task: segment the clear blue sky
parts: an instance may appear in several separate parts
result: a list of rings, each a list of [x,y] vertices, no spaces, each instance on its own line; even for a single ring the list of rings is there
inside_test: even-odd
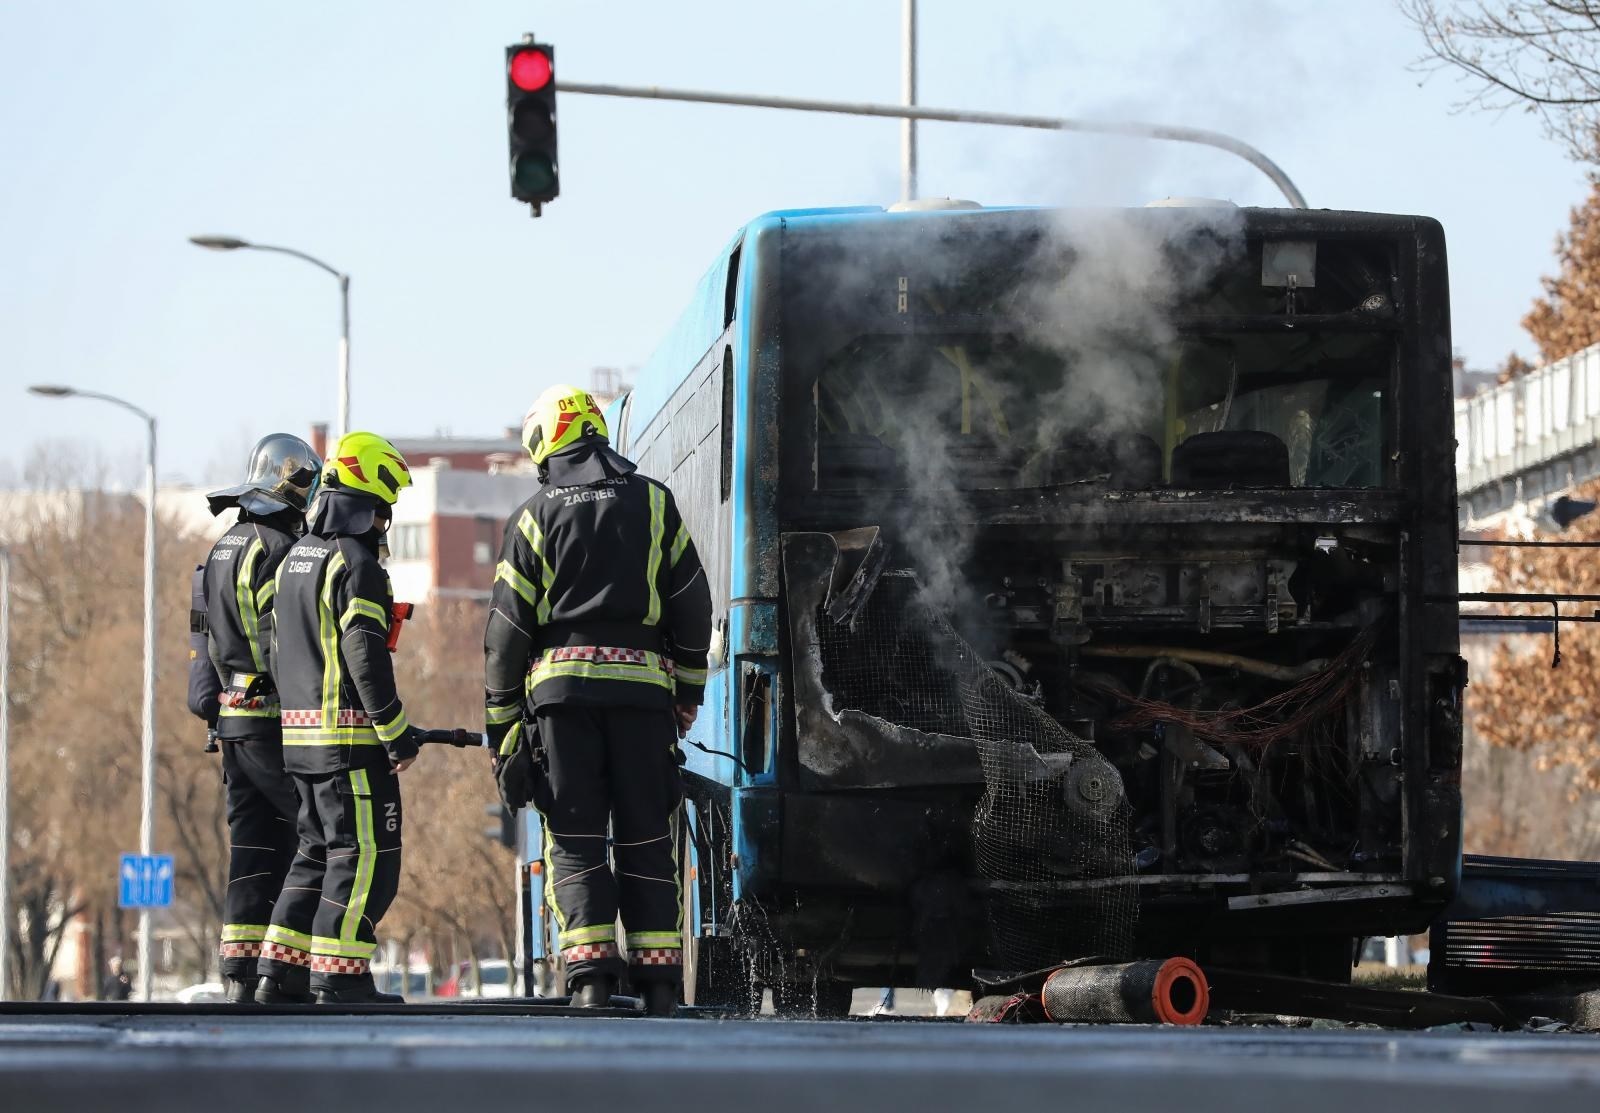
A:
[[[507,197],[502,48],[528,29],[559,45],[559,74],[571,79],[880,100],[897,100],[899,0],[814,0],[802,5],[729,0],[581,3],[280,2],[0,0],[0,400],[13,431],[0,453],[0,481],[37,445],[91,444],[110,461],[137,460],[138,424],[104,405],[26,397],[25,383],[50,380],[124,394],[162,420],[163,479],[229,479],[257,434],[333,417],[337,315],[334,280],[296,261],[257,253],[202,253],[186,235],[210,231],[298,246],[354,275],[354,424],[390,434],[489,434],[515,422],[541,387],[600,365],[634,366],[646,357],[727,235],[748,217],[779,206],[892,202],[897,192],[897,123],[566,96],[561,101],[562,197],[536,222]],[[923,0],[920,96],[931,105],[1152,119],[1228,130],[1264,148],[1318,206],[1423,213],[1441,218],[1450,238],[1456,345],[1479,364],[1531,347],[1518,326],[1585,179],[1527,115],[1452,114],[1459,87],[1407,71],[1419,41],[1388,0],[1125,0],[1121,3]],[[1278,203],[1269,182],[1229,156],[1196,148],[930,124],[922,128],[922,192],[991,202],[1136,204],[1165,195],[1227,196],[1247,205]]]

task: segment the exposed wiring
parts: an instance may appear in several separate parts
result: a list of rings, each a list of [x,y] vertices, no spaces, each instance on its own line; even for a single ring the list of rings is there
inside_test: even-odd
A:
[[[1168,646],[1120,645],[1096,645],[1091,643],[1081,647],[1078,652],[1081,656],[1136,659],[1155,658],[1168,658],[1198,664],[1229,668],[1283,682],[1297,682],[1324,670],[1330,665],[1327,659],[1316,659],[1291,666],[1281,665],[1254,658],[1218,651]]]
[[[1180,724],[1190,729],[1195,738],[1218,746],[1241,743],[1263,748],[1303,733],[1344,703],[1354,691],[1359,679],[1359,663],[1364,659],[1375,637],[1370,628],[1359,636],[1324,668],[1289,688],[1251,707],[1230,707],[1212,711],[1191,710],[1161,700],[1112,690],[1092,680],[1081,681],[1087,687],[1100,689],[1129,708],[1111,724],[1117,730],[1137,730],[1161,724]]]
[[[1286,854],[1332,872],[1337,872],[1339,867],[1333,863],[1310,846],[1298,840],[1290,840],[1287,844]]]
[[[681,744],[690,746],[708,755],[725,758],[731,761],[748,775],[754,776],[756,771],[748,766],[739,758],[731,752],[714,749],[692,740],[686,738],[681,740]]]

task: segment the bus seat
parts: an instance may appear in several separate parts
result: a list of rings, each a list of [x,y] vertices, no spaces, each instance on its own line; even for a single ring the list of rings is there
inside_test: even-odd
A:
[[[1230,430],[1195,434],[1174,447],[1171,466],[1171,483],[1173,487],[1199,489],[1224,489],[1232,487],[1287,487],[1291,485],[1287,444],[1273,433],[1248,430]]]

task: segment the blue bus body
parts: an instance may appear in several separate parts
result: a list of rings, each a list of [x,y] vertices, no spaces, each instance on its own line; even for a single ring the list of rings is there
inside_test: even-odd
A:
[[[1165,379],[1166,412],[1145,423],[1157,477],[1115,489],[1060,482],[1033,508],[1015,485],[956,497],[985,624],[1015,632],[1007,653],[1028,700],[1111,754],[1132,806],[1140,953],[1190,953],[1289,972],[1338,977],[1354,936],[1420,929],[1455,888],[1459,858],[1460,670],[1456,653],[1448,325],[1442,234],[1430,220],[1357,214],[1235,210],[1228,280],[1177,294],[1206,312],[1167,307],[1185,362]],[[805,543],[884,524],[890,565],[918,566],[912,526],[873,519],[894,512],[871,478],[886,456],[854,385],[879,369],[901,394],[869,405],[914,408],[936,392],[913,364],[938,351],[960,368],[959,420],[936,396],[933,419],[967,434],[982,419],[1011,430],[1034,417],[996,403],[966,353],[1032,367],[1015,334],[981,339],[1016,298],[958,308],[917,290],[1006,284],[1006,253],[1050,236],[1047,210],[895,212],[859,208],[768,213],[744,226],[721,252],[664,342],[607,414],[616,448],[673,489],[708,572],[715,608],[713,659],[705,706],[686,747],[685,923],[690,999],[735,1000],[746,982],[810,991],[826,1011],[850,985],[970,984],[971,969],[1006,965],[989,938],[994,919],[971,847],[985,776],[962,739],[849,717],[850,697],[828,690],[840,645],[792,607]],[[1302,678],[1364,637],[1379,644],[1317,724],[1276,745],[1296,754],[1316,739],[1339,754],[1312,773],[1236,746],[1160,721],[1160,708],[1227,708],[1257,699],[1275,668]],[[1286,454],[1295,482],[1193,480],[1225,491],[1176,490],[1179,468],[1236,467],[1239,444]],[[1121,693],[1116,710],[1050,691],[1091,672]],[[1065,565],[1062,582],[1023,584],[1004,562],[1037,543],[1030,569]],[[1336,374],[1367,377],[1338,404],[1301,402]],[[1298,359],[1296,384],[1277,399],[1251,385]],[[1299,777],[1290,799],[1227,785]],[[1326,340],[1326,360],[1285,346],[1294,330]],[[860,242],[862,293],[813,288],[856,281],[847,263]],[[1267,272],[1281,261],[1318,270],[1272,286]],[[1182,732],[1197,770],[1186,773],[1165,749]],[[864,324],[815,340],[860,301]],[[1154,728],[1125,728],[1129,708],[1156,707]],[[1340,284],[1380,286],[1347,312]],[[536,961],[550,953],[538,918],[530,931]],[[525,833],[525,862],[538,862],[537,820]],[[835,645],[833,663],[812,661],[818,642]],[[1251,306],[1221,321],[1210,305]],[[1330,552],[1362,568],[1325,569]],[[1315,412],[1309,450],[1297,433]],[[1092,654],[1117,640],[1110,665]]]

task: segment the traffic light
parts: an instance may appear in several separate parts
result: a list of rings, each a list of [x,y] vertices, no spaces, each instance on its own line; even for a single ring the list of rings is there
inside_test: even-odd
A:
[[[523,42],[506,48],[507,70],[507,99],[511,193],[516,200],[532,204],[534,216],[539,215],[543,205],[559,195],[556,116],[556,83],[553,45],[536,43],[529,34]]]

